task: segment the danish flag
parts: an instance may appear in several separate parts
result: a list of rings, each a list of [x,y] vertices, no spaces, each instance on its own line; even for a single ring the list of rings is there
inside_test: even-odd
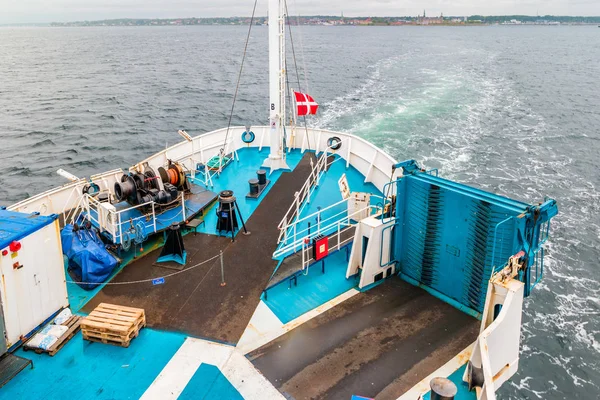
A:
[[[315,115],[317,113],[319,106],[318,104],[310,95],[298,92],[294,92],[296,100],[297,108],[297,116]]]

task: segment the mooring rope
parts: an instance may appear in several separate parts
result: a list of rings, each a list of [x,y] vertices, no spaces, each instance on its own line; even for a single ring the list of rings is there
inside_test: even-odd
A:
[[[192,270],[203,265],[215,260],[220,257],[220,254],[217,255],[198,264],[192,266],[183,270],[172,273],[171,274],[158,277],[141,280],[125,282],[107,282],[99,285],[125,285],[132,284],[149,283],[154,281],[158,279],[164,279],[172,277]],[[78,282],[67,280],[66,282],[70,284],[91,285],[97,285],[97,282]]]

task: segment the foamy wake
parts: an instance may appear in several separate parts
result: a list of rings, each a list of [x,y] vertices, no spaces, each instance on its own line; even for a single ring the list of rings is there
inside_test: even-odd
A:
[[[410,73],[415,80],[422,79],[421,84],[410,87],[399,75],[406,66],[421,62],[425,66],[435,55],[407,55],[388,58],[373,64],[363,85],[325,105],[325,112],[318,122],[318,127],[348,130],[371,140],[397,158],[415,158],[429,167],[439,167],[442,175],[508,196],[534,203],[549,195],[558,200],[560,213],[554,222],[545,260],[546,273],[544,279],[525,303],[520,370],[516,377],[500,391],[500,398],[537,398],[541,399],[570,398],[573,390],[590,393],[600,393],[600,286],[596,270],[588,264],[600,261],[598,216],[600,212],[600,195],[594,183],[578,172],[575,162],[560,145],[565,136],[554,126],[529,106],[515,87],[514,81],[506,79],[498,68],[495,54],[465,50],[465,63],[450,63],[436,69],[430,66]],[[353,126],[345,126],[350,120]]]

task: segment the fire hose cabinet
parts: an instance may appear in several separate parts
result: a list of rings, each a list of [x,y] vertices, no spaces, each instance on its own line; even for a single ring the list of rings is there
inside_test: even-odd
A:
[[[319,261],[327,256],[329,251],[328,244],[328,237],[326,236],[320,235],[313,238],[313,257],[315,261]]]
[[[22,339],[26,338],[36,331],[38,327],[63,308],[68,306],[68,299],[58,217],[57,215],[45,216],[37,214],[27,214],[0,209],[0,271],[3,284],[0,287],[0,331],[4,334],[0,335],[0,355],[4,354]]]

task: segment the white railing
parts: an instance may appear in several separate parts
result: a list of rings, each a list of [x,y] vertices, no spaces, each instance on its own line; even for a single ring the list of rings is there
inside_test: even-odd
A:
[[[292,145],[294,149],[315,151],[319,154],[324,149],[328,149],[327,140],[334,136],[340,137],[343,144],[342,148],[336,151],[324,151],[336,154],[345,160],[347,167],[352,166],[365,177],[365,182],[373,183],[380,191],[390,180],[390,174],[396,161],[382,150],[374,146],[366,140],[348,133],[309,128],[307,132],[300,130],[296,132],[297,141],[303,145]],[[193,142],[184,141],[176,144],[153,155],[135,165],[130,169],[142,168],[146,163],[155,169],[168,163],[168,160],[183,160],[190,170],[195,168],[191,159],[205,161],[215,155],[219,155],[219,149],[223,147],[224,139],[227,129],[224,128],[193,137]],[[9,210],[27,213],[38,212],[44,215],[64,213],[76,207],[82,195],[81,190],[89,181],[84,178],[77,182],[70,182],[21,201],[8,207]],[[241,137],[246,127],[232,127],[230,131],[231,143],[228,151],[232,152],[247,147],[257,147],[260,152],[267,144],[270,131],[270,126],[257,126],[252,129],[256,134],[256,141],[250,145],[243,143]],[[119,182],[123,171],[118,169],[91,176],[91,181],[98,184],[101,190],[112,192],[112,188],[115,182]]]
[[[286,255],[295,253],[314,238],[320,235],[329,235],[333,233],[337,233],[338,247],[340,246],[340,237],[346,228],[355,226],[358,220],[362,219],[365,215],[369,216],[382,211],[380,206],[369,205],[367,206],[348,214],[347,207],[347,202],[351,199],[344,199],[301,219],[300,219],[289,225],[283,233],[285,239],[281,242],[282,246],[273,253],[273,258],[277,258]],[[328,211],[341,205],[345,205],[344,210],[336,213],[324,219],[320,216]],[[317,223],[314,227],[307,224],[316,219]],[[300,227],[304,224],[308,225],[305,227]]]
[[[282,220],[278,225],[280,232],[278,239],[278,244],[282,242],[283,237],[287,235],[287,231],[293,224],[294,219],[299,218],[302,208],[306,204],[310,204],[310,197],[319,185],[321,176],[326,172],[330,164],[328,164],[329,151],[333,149],[329,145],[318,159],[316,165],[313,165],[311,158],[311,166],[313,167],[309,176],[299,191],[294,194],[294,200]],[[340,144],[349,139],[347,138],[337,142]]]
[[[335,238],[335,242],[333,246],[330,246],[329,251],[336,251],[341,249],[345,245],[350,242],[354,239],[354,235],[350,235],[350,236],[342,240],[342,234],[346,233],[355,228],[355,224],[343,224],[339,222],[336,229],[335,236],[331,235],[328,240]],[[310,266],[311,262],[316,261],[311,257],[310,250],[311,244],[309,239],[302,241],[302,246],[301,250],[302,254],[302,263],[301,268],[303,272],[308,273],[308,267]]]
[[[102,203],[93,197],[86,194],[84,197],[84,203],[82,206],[85,210],[87,218],[96,226],[110,234],[112,242],[116,244],[122,244],[123,242],[131,239],[131,235],[123,236],[129,232],[134,232],[137,228],[139,222],[143,222],[144,232],[140,233],[145,236],[149,233],[156,233],[158,230],[157,226],[156,203],[152,201],[139,205],[120,210],[114,210],[102,207]],[[136,209],[148,209],[152,210],[149,212],[141,212],[141,215],[133,218],[122,218],[123,214]],[[182,192],[181,199],[181,207],[182,219],[186,220],[185,207],[185,199]],[[151,232],[146,231],[150,228]]]
[[[323,157],[321,157],[313,167],[309,176],[299,191],[295,192],[294,196],[294,200],[282,220],[278,225],[278,229],[280,229],[280,234],[278,238],[278,243],[281,243],[283,237],[288,228],[293,222],[296,217],[300,215],[302,205],[306,202],[310,204],[310,196],[314,187],[318,187],[319,181],[325,167],[323,164]],[[325,157],[325,164],[327,159]]]

